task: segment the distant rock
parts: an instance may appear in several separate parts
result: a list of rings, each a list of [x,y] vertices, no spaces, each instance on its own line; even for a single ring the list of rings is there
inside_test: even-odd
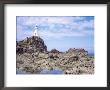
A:
[[[59,53],[61,52],[56,49],[53,49],[49,52],[52,53]]]
[[[77,55],[77,56],[84,57],[88,55],[88,51],[85,51],[87,50],[80,48],[81,49],[71,48],[65,53],[73,53]]]

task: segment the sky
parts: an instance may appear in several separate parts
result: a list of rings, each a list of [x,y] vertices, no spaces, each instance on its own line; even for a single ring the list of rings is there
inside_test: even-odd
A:
[[[33,34],[35,29],[36,23],[38,27],[38,33],[39,35],[44,41],[47,46],[48,51],[49,50],[54,49],[54,48],[59,50],[60,51],[66,51],[70,48],[83,48],[89,52],[89,53],[93,53],[94,51],[94,16],[17,16],[16,19],[17,38],[17,42],[18,41],[25,39],[27,37],[33,36]]]

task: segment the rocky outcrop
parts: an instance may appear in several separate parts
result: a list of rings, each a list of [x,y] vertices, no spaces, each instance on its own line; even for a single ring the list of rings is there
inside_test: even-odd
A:
[[[85,49],[81,49],[71,48],[67,51],[65,52],[61,52],[56,49],[52,49],[51,51],[47,51],[47,47],[44,42],[42,38],[35,36],[33,36],[28,38],[28,37],[24,40],[17,42],[16,47],[16,52],[19,53],[16,58],[17,58],[16,64],[17,68],[18,71],[22,71],[26,73],[33,73],[40,74],[41,71],[45,69],[50,70],[58,69],[62,70],[63,74],[94,74],[94,57],[90,57],[89,58],[88,53]]]
[[[59,53],[61,52],[56,49],[53,49],[49,52],[52,53]]]
[[[30,37],[28,39],[28,36],[25,40],[19,41],[15,44],[17,45],[16,48],[16,53],[20,53],[21,54],[26,52],[27,53],[41,52],[47,52],[47,47],[44,42],[42,38],[35,36]]]
[[[72,54],[73,53],[77,55],[78,56],[84,57],[88,55],[88,51],[87,51],[84,49],[80,48],[78,49],[74,48],[70,48],[66,53],[71,53]]]

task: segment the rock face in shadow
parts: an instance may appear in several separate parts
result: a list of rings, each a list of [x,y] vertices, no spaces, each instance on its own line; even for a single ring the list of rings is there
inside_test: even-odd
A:
[[[56,49],[53,49],[49,52],[52,53],[59,53],[61,52]]]
[[[17,42],[16,49],[17,56],[16,59],[16,69],[19,71],[16,73],[22,73],[22,71],[29,74],[40,74],[45,73],[50,74],[54,73],[53,74],[57,73],[58,74],[73,74],[77,75],[84,74],[94,74],[94,57],[90,57],[89,58],[88,53],[85,49],[79,48],[81,49],[71,48],[69,49],[65,52],[61,52],[56,49],[52,49],[51,51],[47,51],[47,47],[44,42],[42,38],[35,36],[33,36],[28,38],[28,37],[24,40]],[[60,69],[60,73],[59,71]]]
[[[16,53],[20,53],[20,54],[24,53],[28,53],[41,52],[47,52],[47,47],[44,42],[42,38],[35,36],[30,37],[28,39],[28,37],[24,40],[16,42]]]

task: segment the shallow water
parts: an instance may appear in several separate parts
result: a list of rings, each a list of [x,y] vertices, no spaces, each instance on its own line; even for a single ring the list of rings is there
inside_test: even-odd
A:
[[[49,70],[45,69],[41,71],[40,74],[63,74],[64,73],[61,69],[57,69]]]
[[[55,69],[51,70],[46,69],[42,70],[39,74],[63,74],[63,71],[60,69]],[[31,73],[19,70],[18,71],[17,69],[16,74],[31,74]],[[37,72],[36,74],[38,74]],[[35,73],[34,72],[34,74],[35,74]]]
[[[26,74],[26,72],[24,71],[18,70],[17,69],[16,74]]]

